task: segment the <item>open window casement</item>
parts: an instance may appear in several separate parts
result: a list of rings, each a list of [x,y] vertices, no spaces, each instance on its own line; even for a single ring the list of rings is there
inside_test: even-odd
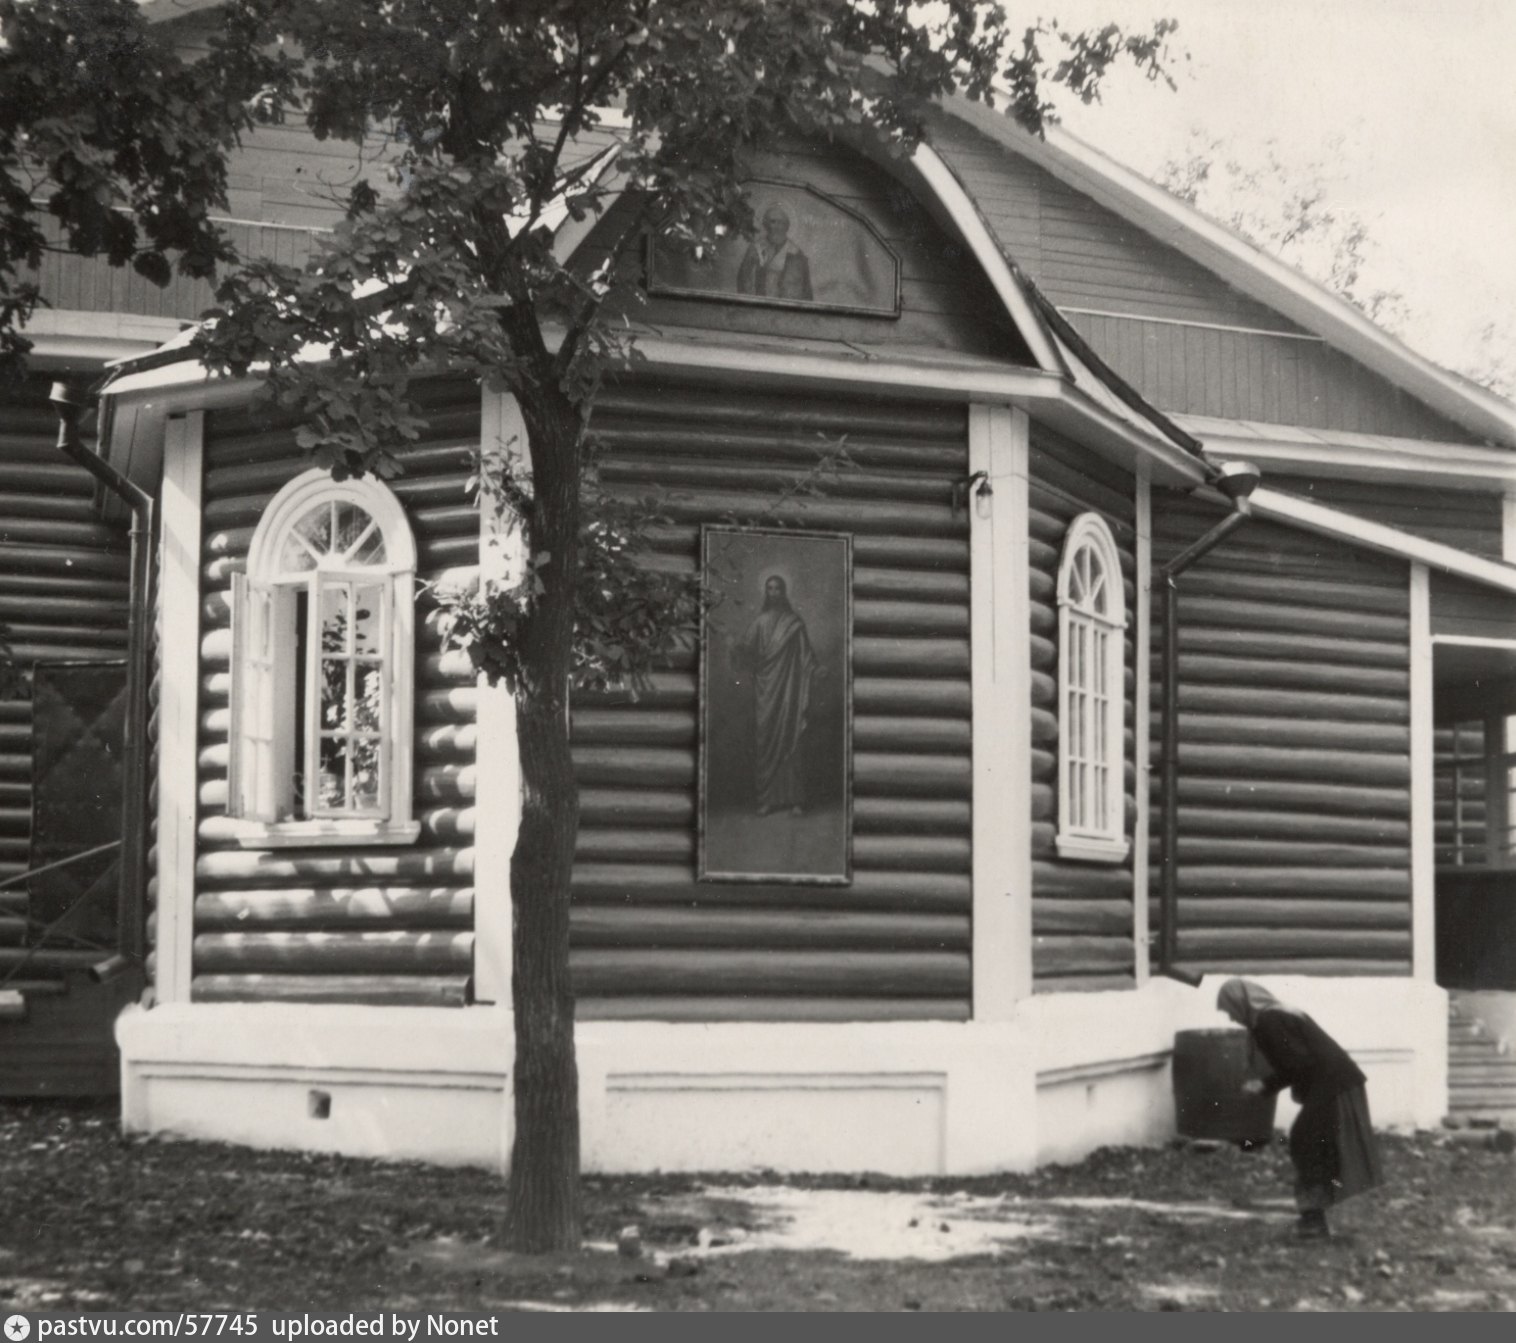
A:
[[[232,592],[231,744],[228,807],[237,840],[253,846],[410,842],[420,830],[412,815],[413,634],[414,545],[399,501],[376,480],[334,482],[325,472],[309,471],[275,496],[253,537],[246,574],[234,576]]]
[[[1108,524],[1096,513],[1083,513],[1068,528],[1058,575],[1059,638],[1058,659],[1059,718],[1057,851],[1063,858],[1116,863],[1126,857],[1124,778],[1124,670],[1125,604],[1119,552]]]

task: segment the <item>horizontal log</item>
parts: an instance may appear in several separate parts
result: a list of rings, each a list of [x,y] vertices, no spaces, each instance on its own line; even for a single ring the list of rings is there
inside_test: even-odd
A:
[[[1135,961],[1135,948],[1131,936],[1039,935],[1034,937],[1032,951],[1034,974],[1075,974],[1129,972]]]
[[[1409,753],[1410,730],[1408,724],[1191,713],[1181,712],[1178,719],[1181,743],[1234,743],[1260,747],[1304,747],[1375,752],[1405,756]],[[1154,761],[1159,759],[1164,715],[1154,712],[1151,722]]]
[[[1131,989],[1135,984],[1134,972],[1110,974],[1059,974],[1039,969],[1034,971],[1033,993],[1039,995],[1052,993],[1109,991]]]
[[[668,790],[597,788],[586,787],[580,790],[580,827],[594,826],[637,825],[669,827],[690,827],[695,822],[695,804],[693,795],[687,790]]]
[[[855,835],[875,833],[900,834],[922,833],[948,835],[968,835],[971,829],[972,811],[970,802],[921,798],[900,799],[877,797],[859,797],[854,800],[853,824]]]
[[[578,997],[575,1004],[576,1020],[612,1020],[694,1022],[742,1021],[813,1021],[824,1022],[916,1020],[968,1020],[971,1014],[968,997],[931,998],[803,997],[677,996]]]
[[[1181,683],[1227,684],[1267,688],[1304,689],[1340,693],[1361,693],[1403,699],[1408,692],[1409,676],[1408,669],[1325,663],[1308,658],[1296,660],[1247,656],[1224,656],[1192,652],[1181,659]],[[1155,652],[1152,667],[1154,677],[1162,678],[1161,654]]]
[[[1300,843],[1327,842],[1404,846],[1408,844],[1408,823],[1405,817],[1361,816],[1340,816],[1304,808],[1298,811],[1260,811],[1243,799],[1238,807],[1231,808],[1187,806],[1182,801],[1179,814],[1181,835],[1186,838],[1206,836],[1285,840]]]
[[[801,884],[712,882],[696,884],[692,867],[671,865],[576,863],[572,880],[574,901],[581,903],[643,905],[708,903],[725,907],[813,907],[825,900],[857,910],[872,909],[948,913],[968,911],[971,903],[971,881],[962,874],[885,871],[858,871],[847,887],[821,887]]]
[[[470,978],[465,975],[329,975],[228,973],[224,974],[196,974],[191,983],[191,999],[197,1002],[324,1002],[400,1006],[462,1006],[470,1001]]]
[[[1183,598],[1212,599],[1237,605],[1253,602],[1283,602],[1294,608],[1322,608],[1332,612],[1351,611],[1398,617],[1408,615],[1408,589],[1367,585],[1332,578],[1314,577],[1295,578],[1283,585],[1276,576],[1244,573],[1215,567],[1206,562],[1190,570],[1181,578]],[[1161,562],[1155,554],[1155,565]]]
[[[1182,717],[1188,713],[1263,717],[1297,721],[1328,720],[1391,724],[1406,724],[1409,720],[1409,701],[1403,697],[1258,687],[1250,684],[1218,685],[1184,683],[1179,686],[1179,705]],[[1156,681],[1152,686],[1152,704],[1157,711],[1162,705],[1162,684]]]
[[[855,600],[931,602],[967,608],[970,598],[969,576],[965,573],[862,566],[854,566],[852,587]]]
[[[695,424],[697,435],[756,427],[766,434],[801,434],[814,444],[819,433],[846,435],[849,443],[856,437],[879,436],[890,442],[906,441],[914,447],[949,442],[966,462],[966,415],[964,407],[841,398],[799,398],[784,392],[733,399],[720,388],[674,383],[650,383],[637,379],[609,383],[596,395],[596,433],[606,431],[605,420],[619,430],[628,416],[636,427],[655,422]]]
[[[1188,623],[1181,617],[1179,637],[1181,675],[1185,673],[1184,660],[1185,654],[1290,661],[1310,660],[1325,664],[1343,664],[1357,668],[1404,668],[1408,661],[1408,645],[1403,642],[1270,631],[1239,630]]]
[[[1239,957],[1269,958],[1330,956],[1387,959],[1410,954],[1410,931],[1355,928],[1285,928],[1191,929],[1181,925],[1178,931],[1178,955],[1182,960]]]
[[[793,496],[777,502],[762,495],[720,490],[697,490],[660,498],[660,511],[675,523],[697,524],[718,520],[760,525],[778,520],[790,527],[847,532],[856,535],[874,535],[951,540],[967,536],[968,518],[961,512],[955,513],[946,500],[936,505],[857,500],[835,501],[825,498]]]
[[[196,860],[196,879],[205,886],[242,885],[264,887],[276,884],[323,886],[352,886],[355,879],[398,884],[408,882],[434,884],[442,877],[473,878],[473,848],[425,850],[357,849],[350,851],[290,851],[230,850],[201,853]]]
[[[1321,812],[1335,815],[1364,816],[1393,820],[1409,817],[1410,801],[1408,786],[1365,787],[1356,782],[1344,782],[1267,779],[1240,772],[1241,778],[1203,778],[1181,773],[1178,790],[1181,806],[1237,807],[1247,812],[1265,809],[1309,813]],[[1159,775],[1153,772],[1154,798],[1158,798]]]
[[[353,886],[328,888],[294,887],[200,892],[195,899],[194,923],[198,933],[286,925],[315,929],[399,925],[409,928],[472,927],[475,894],[472,887]]]
[[[818,442],[810,459],[790,465],[762,457],[720,460],[714,453],[702,460],[689,456],[631,454],[622,450],[600,458],[600,477],[616,496],[634,499],[649,488],[657,490],[661,501],[667,491],[740,493],[772,500],[779,508],[800,479],[806,481],[808,498],[936,505],[949,512],[953,507],[956,476],[947,472],[891,471],[876,465],[868,468],[826,456],[827,448]],[[668,447],[665,439],[657,448]]]
[[[760,431],[746,432],[703,425],[682,432],[644,420],[635,424],[604,425],[602,408],[597,398],[594,431],[607,450],[607,460],[621,462],[626,454],[654,452],[671,463],[688,457],[748,459],[794,463],[807,468],[835,444],[813,433],[787,436]],[[838,467],[838,474],[864,474],[876,469],[919,467],[927,480],[960,478],[965,471],[965,449],[960,445],[905,443],[849,433],[844,440],[845,452],[858,468]]]
[[[1070,897],[1078,899],[1130,899],[1133,887],[1132,873],[1124,866],[1083,863],[1065,863],[1051,860],[1033,862],[1033,890],[1034,900]]]
[[[1181,866],[1177,874],[1179,891],[1184,895],[1220,897],[1225,894],[1272,896],[1362,897],[1371,900],[1409,899],[1410,877],[1405,868],[1322,869],[1311,867],[1269,867],[1214,865]]]
[[[1067,515],[1067,519],[1085,511],[1098,511],[1122,531],[1121,537],[1129,546],[1134,515],[1134,487],[1130,480],[1121,491],[1095,479],[1075,466],[1063,461],[1034,445],[1030,453],[1029,470],[1031,497],[1042,510]]]
[[[8,546],[35,547],[44,546],[72,552],[119,552],[127,549],[126,533],[99,521],[35,517],[0,516],[0,542]]]
[[[970,948],[969,916],[812,910],[771,911],[711,908],[696,909],[575,907],[571,921],[571,935],[575,948],[697,948],[924,950],[966,951]]]
[[[970,648],[968,639],[856,637],[853,642],[853,670],[855,676],[967,676],[970,671]]]
[[[418,800],[427,804],[440,802],[454,804],[471,802],[475,798],[476,768],[473,764],[433,765],[417,771],[415,791]]]
[[[1261,867],[1328,868],[1358,867],[1409,868],[1410,852],[1406,844],[1309,843],[1300,840],[1220,837],[1197,838],[1182,832],[1179,841],[1179,860],[1181,864],[1204,864],[1219,865],[1253,863]]]
[[[1131,900],[1038,899],[1034,896],[1032,907],[1033,932],[1037,935],[1083,935],[1132,937],[1134,924],[1134,910]]]
[[[1341,900],[1302,898],[1281,895],[1266,899],[1232,896],[1210,899],[1182,896],[1178,903],[1177,925],[1182,929],[1237,928],[1370,928],[1400,930],[1409,929],[1411,913],[1408,900]],[[1159,900],[1150,901],[1150,920],[1153,927],[1159,926]]]
[[[1276,632],[1289,635],[1327,636],[1331,638],[1376,641],[1408,647],[1409,621],[1407,613],[1380,613],[1360,611],[1355,607],[1303,607],[1293,602],[1287,584],[1277,595],[1277,601],[1243,601],[1186,592],[1181,582],[1179,602],[1181,629],[1187,626],[1250,632]],[[1158,640],[1162,625],[1161,614],[1155,621],[1154,639]]]
[[[949,997],[968,993],[970,970],[968,952],[798,951],[708,950],[695,957],[684,951],[586,949],[571,954],[571,976],[575,995],[744,993],[783,996],[832,994],[840,995]]]
[[[925,571],[966,572],[968,567],[968,545],[966,539],[913,535],[853,535],[854,564]],[[650,547],[668,553],[694,555],[698,553],[700,532],[698,525],[671,526],[659,524],[645,528],[644,539]]]
[[[857,796],[920,796],[957,799],[970,797],[972,785],[972,766],[967,756],[890,754],[856,752],[854,760],[854,787]]]
[[[305,459],[288,435],[279,435],[257,442],[245,439],[209,453],[205,484],[207,518],[213,518],[215,504],[228,497],[248,496],[266,503],[286,482],[305,467]],[[408,445],[404,453],[405,474],[391,481],[390,486],[405,497],[416,488],[438,482],[456,485],[460,493],[470,473],[478,443],[476,433],[470,442],[458,441]]]
[[[694,861],[697,839],[690,828],[672,829],[665,828],[607,829],[590,827],[581,822],[576,838],[575,861],[612,863],[633,862],[689,864]]]
[[[116,628],[125,629],[127,618],[127,603],[110,598],[65,597],[27,593],[9,595],[4,586],[0,586],[0,619],[10,625],[13,635],[29,621],[33,630],[71,630],[77,627],[105,630]]]
[[[854,600],[853,627],[856,636],[910,637],[939,637],[944,636],[967,637],[969,633],[969,610],[961,603],[940,601],[933,603],[902,601]]]
[[[1296,749],[1235,743],[1226,745],[1192,744],[1181,739],[1179,754],[1181,775],[1285,779],[1315,783],[1339,780],[1374,786],[1409,786],[1409,761],[1407,756],[1364,751]]]
[[[972,707],[971,686],[968,680],[926,679],[855,677],[853,692],[854,712],[860,714],[891,714],[896,715],[969,717]]]
[[[472,931],[415,931],[329,932],[303,930],[284,932],[229,932],[199,933],[193,938],[193,962],[196,973],[250,973],[259,972],[361,974],[397,972],[419,974],[466,972],[472,965],[474,940]]]
[[[44,542],[22,542],[0,536],[0,568],[6,575],[20,578],[98,575],[106,579],[119,580],[127,573],[128,555],[125,549],[97,549],[64,543],[53,545]]]

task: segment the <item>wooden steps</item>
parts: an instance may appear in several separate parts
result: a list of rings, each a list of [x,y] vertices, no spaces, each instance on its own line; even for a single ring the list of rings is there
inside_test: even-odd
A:
[[[1456,1121],[1500,1121],[1516,1125],[1516,1058],[1507,1043],[1498,1039],[1454,996],[1449,999],[1449,1118]]]

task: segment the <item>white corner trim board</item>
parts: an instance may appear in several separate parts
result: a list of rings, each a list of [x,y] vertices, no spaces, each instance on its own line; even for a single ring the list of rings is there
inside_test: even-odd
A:
[[[167,421],[161,505],[160,601],[161,605],[160,654],[162,660],[158,765],[158,814],[155,990],[159,1002],[187,1002],[190,995],[198,773],[197,758],[200,630],[201,506],[203,475],[203,413],[192,412]]]
[[[984,472],[982,483],[970,489],[971,621],[971,672],[974,743],[972,762],[972,996],[975,1021],[1006,1020],[1032,988],[1031,851],[1031,756],[1030,574],[1026,542],[1029,514],[1029,422],[1023,410],[975,405],[969,411],[969,464],[971,476]]]

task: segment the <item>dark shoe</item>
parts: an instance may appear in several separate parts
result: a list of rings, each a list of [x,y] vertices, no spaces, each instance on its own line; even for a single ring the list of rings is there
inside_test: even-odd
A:
[[[1326,1239],[1330,1237],[1330,1231],[1324,1211],[1309,1211],[1301,1214],[1296,1227],[1296,1235],[1298,1239],[1310,1241]]]

